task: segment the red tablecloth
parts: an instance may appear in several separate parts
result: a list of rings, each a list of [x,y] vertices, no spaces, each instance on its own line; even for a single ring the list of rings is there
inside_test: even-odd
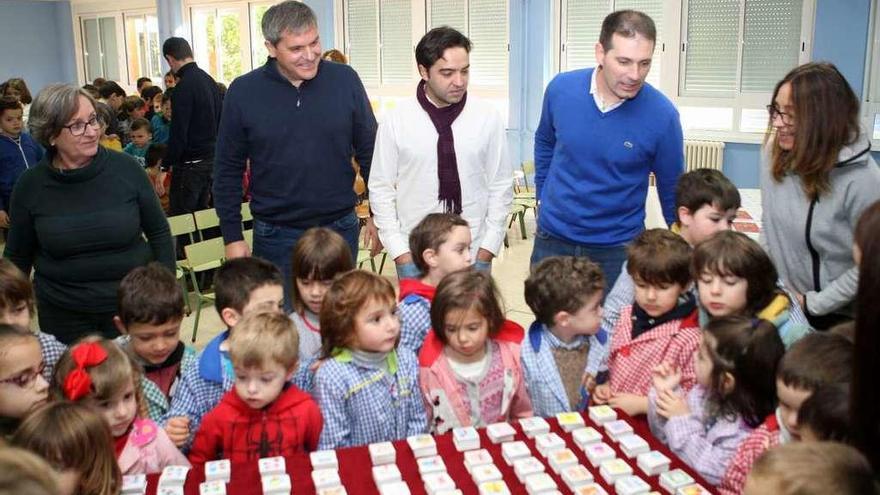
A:
[[[366,446],[337,449],[340,479],[350,495],[377,495],[378,491],[372,479],[372,463]],[[438,454],[443,458],[449,474],[463,493],[477,495],[478,491],[464,465],[463,454],[455,449],[450,433],[436,436]],[[261,494],[261,482],[256,462],[233,465],[231,479],[227,486],[227,493],[232,495]],[[652,449],[659,451],[671,459],[670,469],[681,468],[705,488],[712,489],[707,483],[652,436],[646,423],[642,420],[631,418],[621,411],[617,411],[620,419],[625,419],[633,426],[634,432],[646,440]],[[403,477],[413,495],[426,495],[415,459],[405,440],[394,442],[397,452],[397,465]],[[316,493],[311,478],[311,465],[307,454],[286,458],[288,472],[292,481],[294,495]],[[527,494],[526,489],[517,479],[512,467],[508,466],[502,457],[500,445],[491,444],[484,430],[480,429],[481,446],[490,452],[512,494]],[[553,432],[558,433],[579,458],[581,463],[593,474],[597,482],[611,494],[616,493],[600,476],[598,468],[594,468],[573,441],[570,434],[563,432],[554,418],[547,418]],[[562,493],[571,493],[560,477],[556,475],[536,449],[533,440],[526,438],[518,423],[513,422],[517,433],[515,440],[522,440],[530,447],[535,457],[543,461],[547,467],[546,472],[553,477]],[[665,493],[660,487],[658,476],[647,477],[637,466],[635,460],[626,458],[615,443],[605,436],[604,441],[615,449],[618,457],[627,461],[633,468],[634,473],[652,485],[653,489]],[[188,476],[184,491],[188,495],[199,495],[199,483],[204,482],[204,473],[193,470]],[[155,495],[158,475],[150,475],[148,479],[148,495]],[[594,427],[604,435],[604,429],[595,424],[584,414],[587,425]]]

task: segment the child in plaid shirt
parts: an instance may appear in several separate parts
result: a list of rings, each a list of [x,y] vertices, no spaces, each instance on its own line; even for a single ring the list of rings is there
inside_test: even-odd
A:
[[[192,367],[196,366],[196,351],[180,341],[180,329],[184,314],[183,293],[173,274],[161,264],[155,262],[135,268],[123,278],[117,291],[118,313],[114,318],[114,323],[122,335],[115,341],[144,369],[140,382],[150,419],[159,422],[168,411],[181,377]]]
[[[697,317],[695,298],[691,292],[690,263],[691,248],[683,238],[665,229],[653,229],[642,232],[628,247],[626,271],[635,283],[634,304],[624,308],[612,335],[609,360],[609,379],[607,383],[597,386],[593,395],[593,402],[619,408],[631,415],[645,414],[648,409],[648,391],[652,383],[651,370],[660,365],[665,364],[679,370],[680,378],[679,384],[685,393],[694,386],[695,377],[693,357],[699,345],[700,333]]]
[[[792,317],[792,311],[795,304],[785,291],[777,285],[778,278],[777,271],[769,256],[759,244],[744,234],[733,231],[724,231],[716,234],[695,248],[691,266],[691,273],[697,283],[700,305],[700,320],[703,324],[711,318],[733,315],[761,318],[775,324],[786,348],[811,331],[807,324],[796,322]]]
[[[411,232],[409,238],[409,245],[414,264],[422,274],[422,278],[405,278],[400,280],[400,289],[398,309],[401,322],[401,337],[400,346],[418,354],[431,327],[430,310],[437,286],[446,275],[471,265],[471,235],[468,223],[458,215],[450,213],[433,213],[426,216]]]
[[[697,385],[685,395],[680,388],[681,372],[668,365],[661,365],[655,369],[652,388],[649,393],[648,421],[652,431],[658,439],[667,443],[670,449],[711,484],[718,485],[736,450],[744,439],[771,413],[775,405],[775,375],[778,363],[784,352],[784,346],[774,326],[767,321],[740,317],[724,317],[710,322],[703,330],[695,364]]]
[[[234,383],[233,367],[229,357],[227,341],[235,326],[246,314],[257,310],[282,312],[284,307],[283,284],[281,273],[275,265],[259,258],[247,257],[229,260],[218,269],[214,279],[215,295],[215,307],[228,329],[211,340],[197,357],[197,365],[189,368],[183,375],[169,410],[164,419],[165,429],[176,445],[188,448],[193,433],[198,430],[202,417],[219,403],[224,393],[229,391]]]
[[[321,346],[321,338],[319,316],[324,298],[335,276],[353,269],[352,255],[346,241],[335,231],[321,226],[307,230],[297,242],[293,250],[292,261],[292,277],[295,282],[291,290],[292,302],[294,310],[290,315],[299,334],[299,361],[304,364],[313,361],[319,353]]]
[[[763,423],[745,439],[736,451],[719,487],[719,492],[725,495],[732,495],[741,493],[754,463],[767,450],[778,445],[801,439],[800,409],[818,388],[832,384],[849,384],[852,378],[852,364],[854,356],[854,345],[844,337],[833,333],[811,333],[794,344],[781,359],[776,376],[775,387],[779,406],[765,418]]]
[[[586,406],[587,392],[592,386],[584,380],[583,370],[590,350],[605,334],[600,328],[602,313],[601,301],[604,287],[604,278],[599,266],[583,257],[567,256],[555,256],[541,260],[525,283],[525,300],[536,316],[536,320],[530,327],[521,354],[523,369],[535,416],[545,417],[566,411],[581,410]]]
[[[383,276],[355,269],[337,278],[325,297],[320,316],[322,342],[321,357],[323,361],[315,375],[315,397],[323,414],[324,426],[318,447],[322,450],[400,439],[427,431],[426,416],[419,392],[418,369],[415,356],[407,349],[397,348],[400,326],[396,313],[394,288]]]
[[[19,326],[30,331],[35,308],[35,301],[33,289],[30,280],[11,262],[5,258],[0,258],[0,323]],[[36,330],[33,332],[39,342],[43,363],[42,375],[46,382],[51,382],[55,365],[68,346],[62,343],[53,335]]]

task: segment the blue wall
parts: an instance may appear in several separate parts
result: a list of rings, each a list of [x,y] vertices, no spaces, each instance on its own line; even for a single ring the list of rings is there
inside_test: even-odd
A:
[[[34,95],[46,85],[58,82],[76,82],[76,70],[72,26],[71,9],[69,1],[54,2],[17,0],[4,0],[0,9],[0,72],[0,82],[12,77],[22,77]]]

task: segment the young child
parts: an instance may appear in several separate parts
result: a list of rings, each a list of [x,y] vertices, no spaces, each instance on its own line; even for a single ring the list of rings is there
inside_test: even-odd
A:
[[[33,334],[26,329],[16,325],[0,324],[0,396],[0,439],[7,437],[13,432],[23,418],[47,401],[49,385],[42,375],[43,361],[38,340]]]
[[[145,407],[140,386],[142,373],[138,365],[114,342],[96,337],[87,337],[74,344],[59,360],[53,383],[53,398],[82,402],[96,409],[111,427],[117,461],[122,474],[142,474],[159,473],[168,465],[189,465],[187,460],[171,441],[163,429],[150,419],[142,417]]]
[[[527,341],[522,346],[522,364],[535,415],[545,417],[568,411],[583,410],[586,405],[587,388],[582,376],[590,349],[599,338],[602,311],[601,303],[604,286],[604,278],[599,266],[582,257],[557,256],[544,259],[534,269],[525,283],[525,300],[537,318],[529,328]]]
[[[196,351],[180,341],[180,329],[184,314],[184,304],[182,291],[173,274],[161,264],[154,262],[147,265],[135,268],[121,280],[118,290],[118,313],[114,318],[114,324],[122,335],[116,340],[144,370],[140,385],[142,390],[150,419],[159,422],[168,411],[181,377],[192,367],[197,366]]]
[[[224,394],[232,389],[235,377],[229,355],[228,339],[243,316],[257,310],[282,312],[284,303],[282,275],[275,265],[259,258],[248,257],[229,260],[217,270],[214,281],[215,293],[215,307],[227,329],[212,339],[197,357],[198,364],[187,369],[183,374],[164,421],[165,429],[177,447],[187,448],[192,438],[192,434],[198,430],[203,415],[219,404]]]
[[[421,278],[404,278],[399,281],[400,289],[398,309],[401,323],[401,337],[400,346],[418,354],[431,327],[430,310],[436,287],[447,274],[469,267],[472,261],[470,252],[471,236],[468,223],[458,215],[450,213],[433,213],[426,216],[411,232],[409,238],[410,251],[415,265],[422,274]]]
[[[520,348],[524,333],[522,327],[505,319],[498,292],[491,275],[470,268],[448,274],[439,284],[431,309],[432,326],[419,355],[419,381],[432,433],[443,433],[453,428],[463,426],[481,426],[532,416],[532,408],[520,359]]]
[[[786,292],[777,286],[778,275],[773,263],[765,251],[758,243],[742,233],[731,231],[723,231],[699,244],[694,251],[691,267],[691,274],[697,282],[701,310],[700,318],[703,325],[710,318],[735,315],[765,319],[776,326],[787,349],[810,331],[809,326],[795,322],[790,318],[792,303]]]
[[[167,144],[170,134],[170,124],[172,116],[171,101],[173,90],[169,89],[161,96],[160,110],[155,113],[151,119],[151,123],[153,131],[153,143]],[[155,99],[159,99],[158,95]]]
[[[317,357],[321,348],[320,322],[319,318],[324,298],[333,280],[337,275],[354,269],[351,253],[347,243],[339,234],[328,228],[317,227],[307,230],[295,245],[292,256],[292,275],[295,281],[292,291],[292,303],[294,310],[290,315],[299,335],[299,358],[302,363],[309,363]]]
[[[322,412],[324,424],[318,448],[322,450],[400,439],[427,432],[425,411],[420,397],[416,357],[409,350],[397,348],[400,327],[396,312],[394,289],[390,282],[381,276],[360,270],[353,270],[338,277],[325,296],[320,317],[322,341],[321,358],[325,360],[316,373],[314,395]]]
[[[124,146],[131,142],[131,125],[134,120],[144,118],[146,111],[146,104],[143,99],[136,95],[131,95],[125,97],[120,108],[118,119],[119,128],[122,133],[122,140]]]
[[[802,405],[798,413],[798,424],[802,441],[833,441],[852,444],[857,434],[852,427],[850,415],[850,383],[833,383],[823,385],[816,389]]]
[[[95,109],[101,123],[99,144],[107,149],[122,152],[123,148],[121,138],[116,134],[108,134],[109,129],[109,123],[114,121],[115,117],[112,112],[111,108],[105,104],[100,104],[95,107]]]
[[[780,444],[800,439],[799,411],[804,402],[821,386],[834,383],[849,383],[853,375],[852,368],[854,345],[843,336],[830,333],[811,333],[800,340],[790,348],[780,362],[776,376],[776,392],[779,404],[774,414],[770,414],[759,427],[746,438],[737,450],[719,486],[719,492],[725,495],[738,494],[742,491],[747,476],[756,460],[768,449]]]
[[[67,401],[56,401],[38,409],[24,420],[12,438],[12,444],[43,457],[58,474],[60,493],[66,495],[114,495],[120,493],[122,476],[114,454],[112,434],[106,421],[94,408]]]
[[[137,118],[131,121],[130,128],[130,142],[124,147],[123,151],[128,154],[133,156],[140,162],[141,166],[146,166],[145,157],[151,142],[152,136],[152,127],[149,121],[144,118]]]
[[[861,453],[852,447],[832,442],[811,442],[780,446],[770,450],[759,459],[748,479],[743,494],[748,495],[824,495],[828,494],[851,495],[877,495],[880,491],[869,463]]]
[[[150,86],[145,88],[140,94],[146,105],[146,111],[144,118],[151,121],[154,115],[161,111],[162,96],[163,92],[161,87],[157,86]]]
[[[0,493],[11,495],[69,495],[70,491],[60,491],[57,475],[45,460],[35,454],[21,448],[4,446],[0,443]]]
[[[35,297],[30,280],[11,262],[5,258],[0,258],[0,323],[19,326],[30,331],[32,326],[31,322],[35,312]],[[38,339],[43,362],[43,370],[42,375],[47,382],[51,381],[56,363],[67,349],[66,345],[62,343],[53,335],[37,330],[32,332]]]
[[[676,186],[676,210],[677,222],[671,226],[672,232],[679,234],[689,245],[694,246],[718,232],[730,229],[741,204],[739,190],[720,171],[712,169],[698,169],[682,174]],[[634,299],[634,283],[624,264],[617,281],[607,281],[614,284],[605,301],[602,328],[610,333],[617,323],[623,308],[631,305]],[[591,371],[594,375],[598,368],[599,361],[591,365],[597,368]]]
[[[23,171],[37,164],[43,158],[43,150],[29,134],[23,132],[23,106],[18,100],[12,97],[1,97],[0,102],[0,229],[8,228],[9,224],[8,212],[11,193],[14,185]]]
[[[774,326],[766,321],[739,317],[726,317],[712,320],[703,330],[695,364],[697,384],[685,397],[680,390],[681,373],[666,364],[655,369],[653,386],[649,394],[648,419],[652,432],[686,463],[711,484],[717,486],[739,444],[773,411],[776,399],[774,378],[778,363],[784,352],[784,347]]]
[[[593,395],[594,402],[622,409],[630,415],[644,415],[648,409],[648,392],[652,384],[651,370],[664,363],[680,371],[680,387],[686,392],[695,384],[694,355],[699,345],[700,337],[695,298],[689,290],[691,282],[689,269],[691,249],[682,237],[662,228],[643,231],[629,246],[626,268],[634,283],[634,303],[623,309],[612,335],[609,359],[609,380],[604,384],[597,386]]]
[[[321,413],[312,397],[295,386],[288,384],[297,368],[298,338],[296,329],[288,317],[279,313],[259,312],[244,317],[228,340],[230,357],[235,373],[235,389],[226,393],[218,406],[205,415],[190,450],[189,459],[197,468],[206,462],[219,458],[229,459],[232,463],[256,461],[261,458],[279,456],[289,457],[298,453],[314,451],[317,447],[322,425]]]
[[[148,147],[145,156],[145,164],[148,176],[153,187],[160,201],[162,207],[167,215],[170,211],[170,200],[168,193],[170,186],[170,182],[171,174],[162,171],[162,163],[168,148],[165,144],[152,143]]]

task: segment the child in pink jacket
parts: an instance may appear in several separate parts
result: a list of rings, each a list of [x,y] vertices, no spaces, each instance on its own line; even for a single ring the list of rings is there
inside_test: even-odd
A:
[[[439,285],[431,309],[431,321],[433,328],[429,333],[419,355],[419,379],[432,433],[442,433],[459,426],[485,426],[489,424],[533,415],[520,361],[520,347],[524,334],[523,327],[505,320],[494,283],[490,275],[469,268],[446,276]]]

